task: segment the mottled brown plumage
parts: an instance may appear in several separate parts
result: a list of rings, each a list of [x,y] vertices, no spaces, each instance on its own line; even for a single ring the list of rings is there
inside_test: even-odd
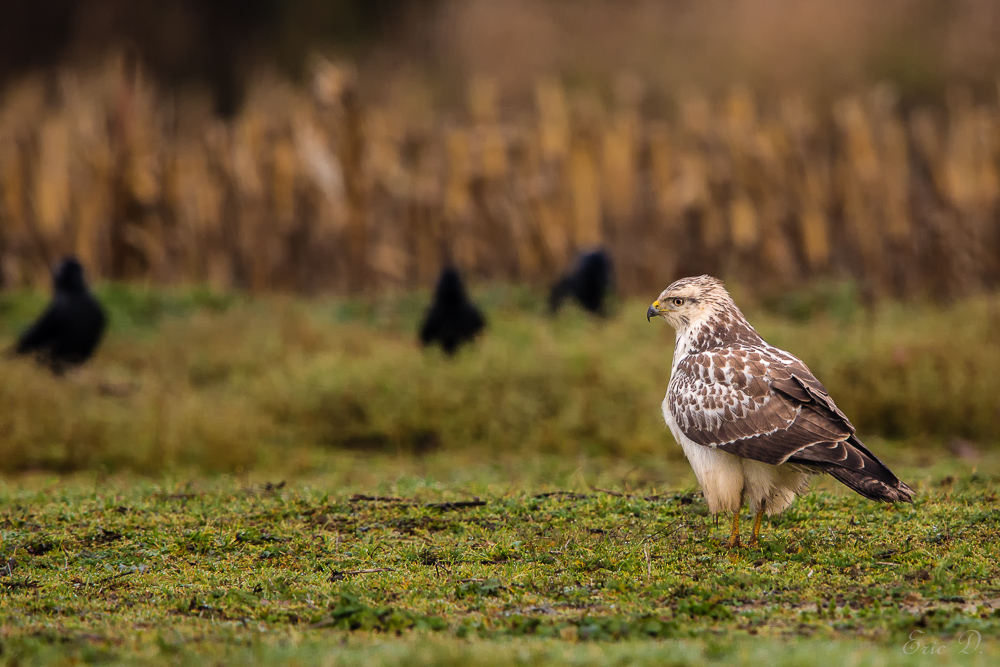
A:
[[[647,317],[662,316],[678,330],[671,377],[663,407],[665,419],[690,460],[713,512],[736,511],[747,500],[757,514],[783,511],[805,485],[810,474],[824,471],[865,497],[882,502],[912,502],[912,492],[857,437],[852,424],[801,360],[765,342],[747,321],[719,280],[708,276],[680,279],[667,288],[647,311]]]

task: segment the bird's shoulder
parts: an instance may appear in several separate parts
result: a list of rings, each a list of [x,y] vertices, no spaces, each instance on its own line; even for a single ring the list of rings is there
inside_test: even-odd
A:
[[[794,355],[766,344],[753,345],[729,345],[694,351],[685,355],[678,362],[674,371],[674,377],[683,382],[695,381],[711,385],[720,385],[749,390],[756,394],[765,392],[765,386],[774,380],[786,379],[794,374],[815,379],[804,363]]]
[[[776,392],[788,399],[803,403],[818,402],[846,420],[845,416],[836,408],[827,390],[803,361],[791,353],[763,342],[763,344],[722,346],[693,352],[680,359],[674,370],[671,384],[679,390],[691,390],[692,386],[704,385],[716,393],[728,390],[756,398],[762,398]]]
[[[766,344],[753,346],[728,347],[699,351],[682,358],[675,369],[668,394],[669,408],[681,427],[695,442],[714,445],[763,433],[785,430],[801,419],[827,424],[833,435],[854,432],[854,427],[834,403],[828,392],[801,360],[787,352]]]

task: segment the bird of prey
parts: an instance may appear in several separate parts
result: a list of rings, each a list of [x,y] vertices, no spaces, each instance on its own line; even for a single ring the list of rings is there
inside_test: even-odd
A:
[[[474,339],[485,326],[485,319],[476,306],[469,300],[459,273],[453,267],[447,267],[442,271],[437,284],[433,301],[420,329],[419,337],[423,346],[438,343],[447,355],[453,355],[461,345]]]
[[[612,266],[610,258],[604,250],[597,250],[580,255],[573,270],[565,275],[552,287],[549,300],[550,312],[555,313],[567,297],[572,297],[588,312],[602,316],[607,315],[605,300],[612,286]]]
[[[711,513],[733,512],[730,547],[740,546],[739,510],[746,501],[756,515],[750,545],[757,545],[762,517],[783,512],[806,486],[811,475],[825,472],[866,498],[882,502],[912,502],[913,491],[901,481],[857,438],[853,425],[802,361],[764,341],[747,321],[720,280],[709,276],[682,278],[665,289],[647,311],[647,318],[662,317],[677,330],[669,385],[661,409],[672,434],[683,449],[702,488]]]
[[[34,354],[41,363],[58,375],[72,366],[82,364],[92,355],[99,343],[106,327],[106,316],[102,307],[87,288],[81,264],[74,256],[63,258],[53,275],[54,296],[47,308],[35,323],[21,334],[14,351],[17,355]]]

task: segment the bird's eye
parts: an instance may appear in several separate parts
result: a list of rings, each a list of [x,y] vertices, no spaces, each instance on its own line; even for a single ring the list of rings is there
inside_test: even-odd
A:
[[[684,299],[679,297],[673,299],[672,302],[674,306],[682,306],[684,303]]]

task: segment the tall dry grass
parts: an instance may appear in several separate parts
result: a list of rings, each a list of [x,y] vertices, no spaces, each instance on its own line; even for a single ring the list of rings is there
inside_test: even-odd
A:
[[[955,86],[943,106],[903,108],[890,85],[878,85],[828,101],[793,92],[764,95],[740,86],[713,98],[690,91],[674,95],[675,111],[659,116],[646,112],[644,80],[622,75],[607,96],[540,78],[530,108],[506,104],[495,79],[474,76],[469,82],[467,106],[460,114],[435,107],[429,90],[410,80],[385,103],[366,100],[354,69],[320,61],[308,90],[266,76],[258,81],[242,114],[230,125],[213,120],[203,99],[160,92],[145,76],[113,59],[97,70],[63,70],[48,78],[28,78],[8,88],[0,105],[0,274],[5,285],[41,284],[56,256],[75,251],[96,277],[266,290],[355,291],[430,282],[446,260],[482,278],[544,283],[565,267],[576,250],[604,244],[615,256],[620,288],[628,293],[658,289],[680,274],[709,272],[737,278],[752,289],[773,289],[821,276],[853,277],[871,298],[884,294],[948,296],[994,286],[1000,281],[1000,104]]]

